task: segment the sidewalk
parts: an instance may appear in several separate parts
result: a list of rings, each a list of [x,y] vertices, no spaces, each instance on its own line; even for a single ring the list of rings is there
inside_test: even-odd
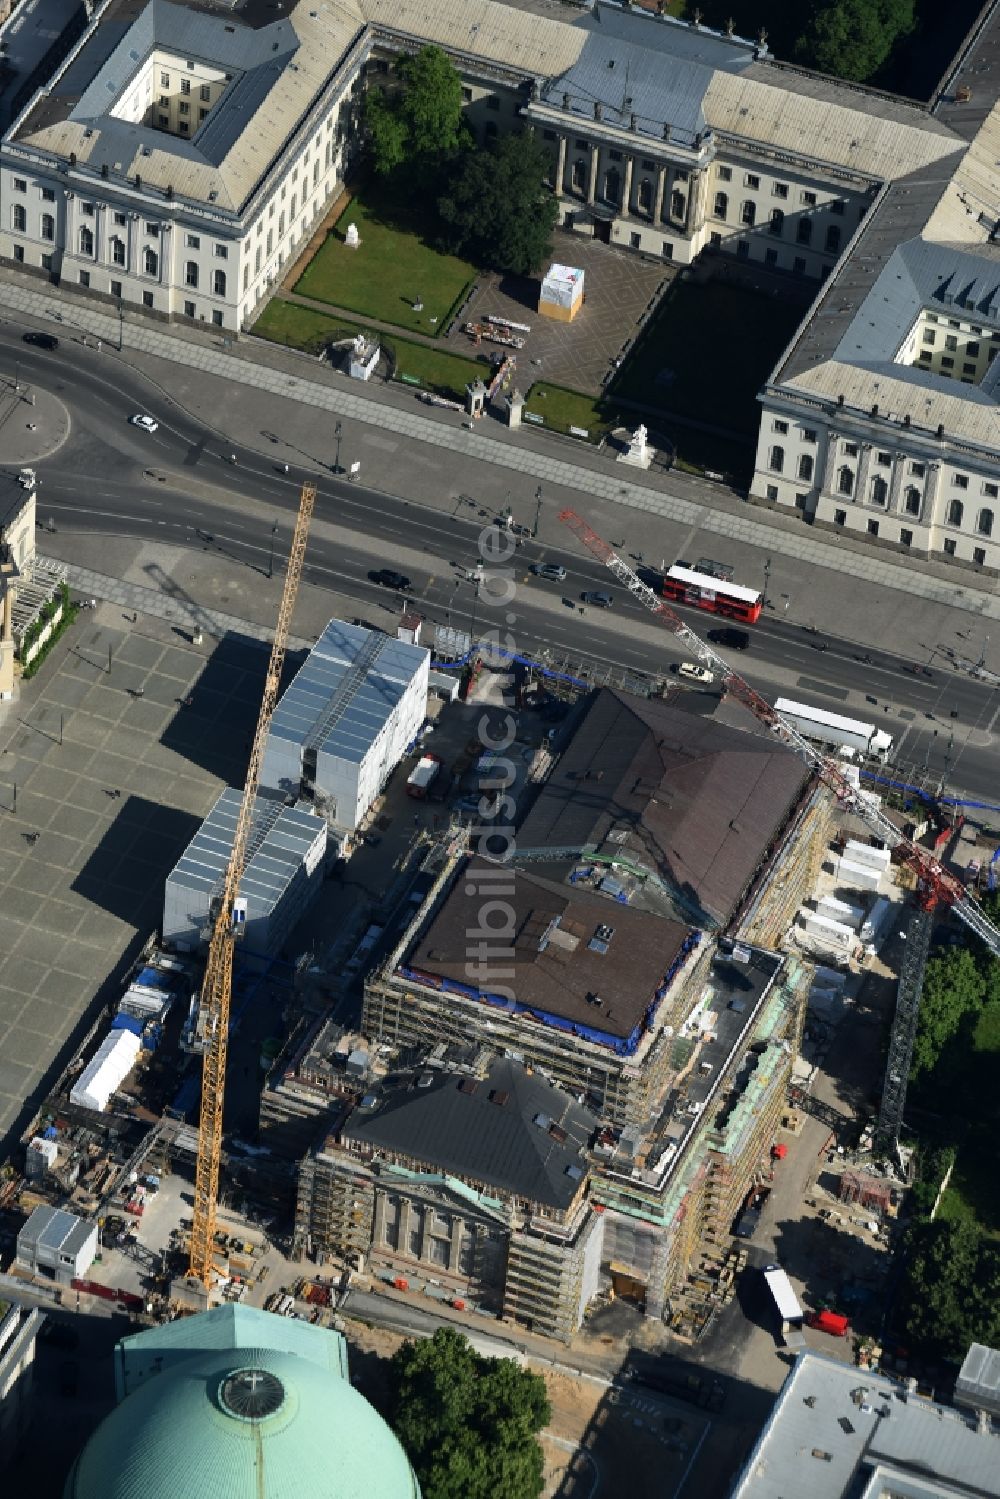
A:
[[[0,304],[33,320],[52,321],[102,341],[103,355],[124,359],[145,374],[143,355],[165,360],[268,397],[292,397],[296,405],[377,428],[382,444],[390,433],[439,450],[438,464],[471,459],[543,487],[547,495],[555,487],[583,500],[590,514],[619,531],[632,515],[712,534],[783,557],[794,567],[800,563],[992,620],[1000,620],[1000,596],[992,584],[938,565],[890,562],[844,536],[815,537],[799,521],[748,505],[723,487],[673,472],[658,481],[614,464],[605,456],[549,434],[509,430],[491,421],[469,432],[456,413],[414,410],[413,392],[396,387],[372,387],[350,382],[319,361],[251,338],[218,338],[191,330],[125,320],[125,350],[118,354],[119,319],[80,301],[25,285],[11,273],[0,286]],[[167,394],[184,404],[184,395],[172,389]]]

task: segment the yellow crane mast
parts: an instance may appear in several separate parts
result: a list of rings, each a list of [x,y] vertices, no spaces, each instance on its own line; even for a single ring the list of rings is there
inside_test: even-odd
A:
[[[315,485],[303,484],[259,716],[250,756],[244,792],[218,909],[215,915],[201,993],[201,1004],[205,1012],[207,1045],[204,1057],[189,1275],[211,1289],[222,1135],[237,897],[244,870],[264,749],[278,695],[288,636],[300,579],[316,494]]]

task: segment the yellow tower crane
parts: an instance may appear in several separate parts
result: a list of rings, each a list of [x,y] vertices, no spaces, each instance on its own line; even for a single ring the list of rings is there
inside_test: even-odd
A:
[[[189,1276],[211,1290],[219,1181],[234,946],[238,924],[237,899],[245,865],[264,748],[277,699],[289,631],[302,570],[316,494],[315,486],[305,483],[302,488],[281,601],[235,834],[218,909],[215,914],[201,994],[207,1044],[204,1057]]]

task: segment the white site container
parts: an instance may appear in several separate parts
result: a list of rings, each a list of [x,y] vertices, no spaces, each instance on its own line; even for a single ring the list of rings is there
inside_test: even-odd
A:
[[[827,943],[836,950],[849,951],[856,939],[856,935],[850,927],[812,911],[803,910],[801,914],[805,931],[818,940]]]
[[[879,897],[874,903],[868,916],[861,926],[860,935],[863,942],[867,945],[877,944],[884,934],[892,918],[894,902],[886,897]]]
[[[841,884],[847,888],[877,892],[880,884],[880,871],[869,866],[855,863],[844,856],[839,860],[838,877]]]
[[[818,913],[843,924],[857,931],[864,918],[864,909],[827,894],[818,901]]]
[[[75,1106],[103,1111],[112,1095],[133,1068],[142,1044],[140,1038],[130,1031],[120,1028],[111,1032],[105,1037],[91,1061],[84,1069],[70,1093],[70,1100]]]
[[[886,848],[878,848],[853,840],[848,840],[843,855],[853,863],[859,864],[882,871],[887,870],[891,861],[890,851]]]

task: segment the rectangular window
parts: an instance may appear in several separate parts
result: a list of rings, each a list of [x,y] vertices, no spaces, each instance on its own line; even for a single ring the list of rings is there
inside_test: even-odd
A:
[[[200,236],[188,233],[185,237],[185,244],[187,248],[196,250],[200,249]]]
[[[228,258],[228,248],[225,244],[216,243],[214,248],[215,258],[226,259]]]
[[[956,352],[958,347],[958,338],[954,335],[947,335],[945,339],[945,347],[948,352]]]
[[[722,182],[728,182],[732,180],[732,170],[726,166],[719,166],[717,174],[718,180]]]
[[[931,346],[935,344],[936,340],[936,331],[932,329],[924,329],[922,336],[922,340],[925,345]]]
[[[189,95],[191,91],[191,81],[187,78],[182,78],[180,84],[180,90],[182,95]]]
[[[662,246],[662,255],[664,259],[671,260],[674,254],[674,247],[672,243],[668,241],[663,241]]]
[[[199,109],[199,123],[204,121],[207,116],[209,112],[209,109],[203,107]]]
[[[495,95],[489,95],[485,101],[487,109],[495,112],[500,110],[501,104],[500,98]]]
[[[839,527],[845,526],[847,521],[847,510],[839,509],[834,512],[834,524]]]
[[[199,89],[199,96],[202,102],[208,103],[210,100],[210,89],[209,85],[201,85]]]
[[[158,101],[159,108],[168,109],[170,101],[169,95],[160,95]]]
[[[982,486],[982,492],[984,496],[996,499],[1000,493],[1000,488],[996,483],[990,482],[984,482]]]
[[[963,365],[963,375],[974,375],[976,371],[976,363],[967,363]]]
[[[877,454],[877,462],[879,466],[887,467],[891,466],[892,459],[890,452],[879,451]]]
[[[159,128],[167,129],[169,123],[169,117],[160,113],[157,118]]]
[[[771,267],[776,266],[778,258],[778,252],[772,248],[768,248],[765,252],[764,260],[766,265]]]
[[[806,261],[801,257],[795,257],[793,264],[793,272],[800,275],[804,274],[806,269]]]
[[[801,434],[803,442],[816,443],[817,441],[817,433],[815,429],[803,429]]]
[[[43,188],[41,194],[42,200],[48,202],[55,202],[55,194],[54,190],[47,188]]]
[[[721,246],[722,242],[722,234],[714,231],[710,233],[710,248],[717,248]]]
[[[737,254],[738,258],[749,259],[750,246],[748,240],[740,240],[737,245]]]
[[[965,354],[967,358],[977,358],[980,353],[980,346],[978,342],[972,341],[966,345]]]
[[[908,547],[912,546],[913,534],[912,530],[903,528],[900,532],[900,541],[901,545]]]
[[[167,72],[161,72],[160,77],[160,83],[161,87],[168,88],[170,87],[170,74]]]
[[[925,464],[920,462],[911,462],[909,468],[910,474],[914,477],[923,478],[925,474]]]
[[[192,301],[185,301],[184,306],[184,315],[189,318],[194,319],[196,315],[196,304]]]
[[[857,457],[858,453],[858,444],[851,442],[844,442],[844,451],[845,455],[852,458]]]
[[[637,232],[632,232],[630,235],[630,245],[633,249],[637,249],[641,248],[641,234]]]
[[[760,188],[760,179],[758,175],[748,173],[745,177],[745,187],[756,190]]]
[[[466,86],[462,86],[462,99],[463,103],[469,103],[472,99],[472,89]]]
[[[783,435],[788,433],[788,421],[780,420],[775,419],[772,424],[772,430]]]
[[[803,206],[815,206],[818,197],[814,191],[803,191],[800,196]]]
[[[772,184],[772,195],[780,199],[787,199],[789,191],[787,184],[776,182]]]
[[[122,282],[113,280],[110,283],[110,294],[117,299],[122,299]]]
[[[956,552],[956,542],[954,538],[945,538],[943,544],[944,553],[949,556],[955,556]]]
[[[152,292],[144,291],[142,295],[144,307],[152,309],[154,305],[154,297]]]
[[[90,271],[81,270],[78,274],[79,284],[83,287],[89,288],[90,284]]]
[[[186,134],[189,130],[189,123],[185,120],[179,120],[179,130],[181,134]]]
[[[932,358],[932,351],[925,349],[920,351],[918,358],[921,361],[929,362]]]
[[[958,474],[954,474],[952,478],[953,485],[961,489],[968,489],[968,478],[966,475]]]
[[[15,244],[13,248],[14,260],[18,263],[24,263],[24,247],[19,244]]]
[[[190,112],[190,105],[183,101],[179,106],[179,116],[189,116]]]
[[[973,560],[975,565],[983,567],[986,563],[986,552],[984,548],[976,547],[973,551]]]
[[[219,327],[223,326],[223,312],[216,310],[212,312],[212,324]]]
[[[879,532],[879,522],[876,520],[869,520],[867,523],[867,533],[872,536],[878,536]]]
[[[681,183],[687,183],[689,175],[687,169],[676,168],[674,172],[674,181]]]
[[[26,193],[27,189],[27,180],[23,178],[14,177],[14,190],[19,193]]]
[[[115,211],[113,217],[113,221],[116,226],[124,226],[127,221],[127,217],[125,213],[120,211]]]
[[[843,216],[845,209],[845,205],[843,201],[839,200],[835,200],[830,203],[830,210],[834,215]]]
[[[95,212],[94,202],[84,202],[81,206],[83,215],[87,217],[93,217]]]
[[[773,484],[768,484],[766,487],[766,498],[770,501],[777,502],[779,495],[778,487]]]

